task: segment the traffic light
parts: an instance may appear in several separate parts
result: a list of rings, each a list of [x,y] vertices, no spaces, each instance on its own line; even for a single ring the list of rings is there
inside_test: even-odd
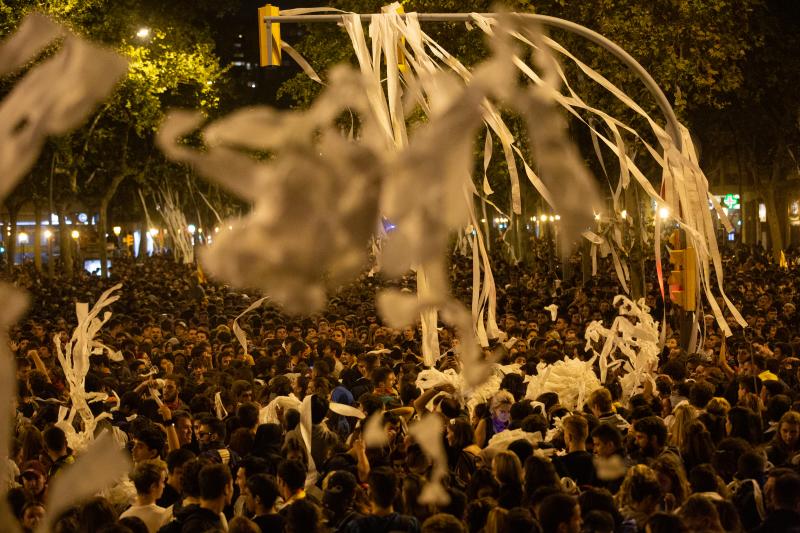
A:
[[[686,311],[694,311],[696,303],[696,289],[697,279],[696,256],[694,249],[688,248],[683,250],[673,250],[669,251],[672,268],[668,280],[670,301]]]
[[[268,16],[276,16],[280,15],[280,9],[267,3],[265,6],[258,8],[259,47],[260,57],[260,66],[280,66],[282,58],[281,55],[281,46],[280,23],[265,23],[264,18]]]

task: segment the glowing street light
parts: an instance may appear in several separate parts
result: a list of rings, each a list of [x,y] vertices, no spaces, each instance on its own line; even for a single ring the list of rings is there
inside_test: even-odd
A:
[[[73,230],[71,233],[71,237],[76,240],[80,237],[80,232],[77,230]]]
[[[197,230],[196,226],[193,224],[189,224],[187,228],[188,232],[192,235],[196,235],[195,234]]]
[[[560,221],[561,219],[560,215],[555,215],[555,219],[556,221]]]
[[[549,216],[549,221],[552,222],[556,220],[554,216],[552,215]]]
[[[52,231],[48,229],[49,230],[45,230],[44,233],[43,233],[46,240],[49,240],[53,235]]]
[[[659,209],[658,213],[661,220],[664,220],[668,219],[670,215],[670,211],[668,207],[664,206]]]
[[[149,234],[153,237],[157,236],[159,232],[160,231],[156,228],[152,228],[149,230]]]
[[[598,213],[594,215],[595,222],[596,221],[600,221],[601,219],[601,215]]]
[[[628,215],[627,210],[622,210],[620,214],[621,218],[624,220],[626,220]]]
[[[114,234],[118,237],[121,233],[122,228],[119,226],[114,226],[112,229]]]
[[[150,35],[150,29],[146,27],[141,27],[143,28],[139,28],[136,34],[136,37],[140,39],[147,39]]]
[[[29,237],[27,233],[23,232],[22,232],[18,234],[18,241],[22,244],[27,244],[29,241]]]

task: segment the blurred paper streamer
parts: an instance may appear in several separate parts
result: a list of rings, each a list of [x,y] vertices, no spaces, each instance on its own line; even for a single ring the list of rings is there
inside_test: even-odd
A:
[[[57,473],[48,486],[45,516],[36,531],[43,533],[51,532],[51,527],[63,511],[93,496],[113,483],[121,481],[132,466],[128,453],[116,443],[108,432],[103,432],[72,464]]]

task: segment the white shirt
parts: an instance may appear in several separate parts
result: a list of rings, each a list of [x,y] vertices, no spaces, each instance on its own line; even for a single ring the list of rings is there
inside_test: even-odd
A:
[[[148,529],[149,533],[156,533],[161,527],[172,519],[172,507],[164,508],[153,503],[148,505],[137,505],[135,504],[120,515],[120,518],[133,517],[138,517],[145,523]]]

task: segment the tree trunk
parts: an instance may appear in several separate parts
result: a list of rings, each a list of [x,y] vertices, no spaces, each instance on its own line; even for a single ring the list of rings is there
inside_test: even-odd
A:
[[[147,236],[148,230],[147,221],[143,214],[143,218],[140,224],[140,237],[138,251],[138,259],[143,260],[147,255]]]
[[[7,268],[10,275],[12,271],[15,263],[17,235],[17,223],[19,208],[18,206],[7,206],[9,217],[9,227],[8,240],[6,249],[7,257],[8,257]]]
[[[776,262],[780,259],[780,254],[784,247],[784,233],[783,229],[784,223],[783,217],[780,216],[780,207],[784,203],[777,200],[776,197],[774,185],[765,188],[764,195],[764,200],[767,216],[767,222],[770,238],[772,255]]]
[[[42,273],[42,249],[41,242],[42,238],[41,215],[42,210],[41,205],[37,200],[34,204],[34,219],[33,242],[34,265],[37,273]]]
[[[628,262],[630,277],[630,293],[632,301],[636,301],[644,296],[644,284],[645,280],[644,269],[644,257],[641,231],[642,219],[638,196],[634,183],[631,183],[625,190],[625,205],[633,230],[633,240]]]
[[[125,174],[121,173],[114,177],[110,185],[101,199],[99,208],[98,223],[98,231],[101,243],[99,253],[101,265],[101,278],[108,278],[107,258],[108,260],[106,235],[108,230],[108,225],[107,214],[108,206],[121,182],[125,179]]]
[[[66,223],[66,219],[65,215],[66,207],[62,204],[58,204],[56,208],[59,221],[59,233],[60,255],[61,265],[63,270],[63,274],[69,279],[73,277],[74,269],[72,247],[73,246],[70,228]]]

